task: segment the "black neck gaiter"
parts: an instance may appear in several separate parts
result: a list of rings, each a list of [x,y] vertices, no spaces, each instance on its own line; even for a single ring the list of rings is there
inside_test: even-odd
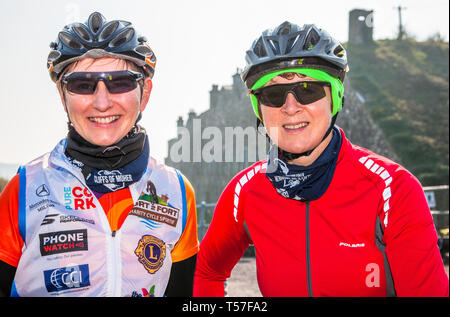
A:
[[[71,157],[84,164],[83,173],[86,176],[92,168],[111,171],[122,167],[136,159],[141,153],[144,147],[146,138],[146,132],[144,128],[136,124],[131,131],[122,139],[118,142],[109,146],[100,146],[92,144],[81,137],[72,125],[70,124],[67,139],[67,143],[65,153],[67,156]]]

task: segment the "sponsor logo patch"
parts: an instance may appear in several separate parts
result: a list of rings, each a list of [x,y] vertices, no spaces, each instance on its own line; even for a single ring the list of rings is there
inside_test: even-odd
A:
[[[54,254],[88,250],[87,229],[79,229],[81,230],[76,230],[53,232],[42,234],[39,235],[40,243],[40,251],[42,256],[46,256]]]
[[[35,192],[38,197],[45,197],[50,195],[50,191],[44,183],[37,188]]]
[[[52,207],[59,205],[59,203],[53,200],[49,199],[44,199],[40,201],[29,205],[28,207],[30,210],[30,211],[35,209],[39,212]]]
[[[150,235],[144,235],[139,241],[135,253],[139,261],[151,275],[160,269],[163,264],[166,254],[166,247],[164,241]]]
[[[153,285],[147,292],[147,289],[142,287],[141,292],[137,291],[133,291],[131,297],[155,297],[154,293],[155,291],[155,285]]]
[[[89,268],[88,264],[59,268],[43,271],[46,288],[48,292],[58,292],[66,290],[75,289],[90,286],[89,273]]]
[[[54,218],[58,216],[58,214],[47,214],[44,218],[41,224],[41,226],[48,225],[54,222],[55,220]]]
[[[118,170],[114,170],[110,171],[106,170],[100,170],[97,175],[93,176],[95,184],[101,184],[103,185],[112,191],[116,191],[125,188],[127,182],[133,182],[132,174],[123,174]]]
[[[88,210],[92,208],[96,208],[94,201],[94,197],[92,193],[86,188],[77,187],[70,188],[72,187],[64,187],[64,204],[66,209],[83,210]]]
[[[60,218],[60,223],[75,222],[83,222],[93,224],[95,224],[95,221],[91,219],[82,218],[77,216],[69,215],[61,215]]]
[[[83,222],[92,224],[96,224],[94,220],[71,215],[60,215],[59,220],[60,223],[75,222]],[[47,225],[55,222],[56,218],[59,214],[47,214],[44,218],[41,224],[41,226]]]
[[[136,216],[150,220],[163,223],[171,226],[176,227],[179,213],[179,209],[164,205],[156,204],[145,200],[142,195],[136,203],[134,207],[130,212],[130,214]]]
[[[342,245],[342,247],[359,248],[365,247],[365,243],[350,243],[340,242],[339,244],[340,248]]]
[[[137,216],[148,220],[145,224],[151,228],[155,228],[159,226],[155,222],[166,224],[171,226],[176,227],[178,220],[180,210],[169,205],[168,203],[169,197],[164,194],[158,197],[154,184],[150,181],[148,181],[146,191],[142,193],[134,207],[130,212],[131,215]]]

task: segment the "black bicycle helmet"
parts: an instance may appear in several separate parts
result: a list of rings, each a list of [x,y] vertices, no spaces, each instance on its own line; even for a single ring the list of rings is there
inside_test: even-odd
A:
[[[106,21],[105,17],[100,12],[93,12],[85,23],[76,22],[65,26],[59,33],[56,41],[50,44],[51,50],[48,56],[47,63],[47,67],[52,80],[56,81],[62,70],[69,64],[86,57],[96,58],[107,57],[114,57],[129,60],[145,70],[147,76],[152,78],[154,73],[156,62],[156,58],[152,50],[148,45],[145,37],[139,35],[130,22],[119,20]]]
[[[335,124],[339,110],[343,107],[344,100],[343,93],[339,95],[339,91],[343,91],[343,83],[345,75],[348,70],[347,56],[344,47],[324,30],[318,28],[313,24],[306,24],[301,27],[295,24],[285,21],[274,29],[266,29],[261,36],[254,41],[250,49],[246,53],[246,66],[240,76],[249,90],[253,89],[256,82],[265,75],[270,73],[292,69],[305,68],[320,70],[339,80],[333,80],[335,85],[342,86],[341,89],[332,89],[332,95],[337,94],[333,100],[338,101],[334,108],[334,113],[330,124],[321,141],[313,148],[302,153],[291,153],[278,148],[280,157],[288,161],[304,156],[310,155],[314,150],[331,132]],[[259,105],[255,97],[252,101],[254,109]],[[255,110],[259,126],[261,122],[257,111]]]
[[[278,26],[274,29],[268,29],[263,32],[261,36],[254,41],[250,49],[246,53],[246,66],[240,76],[250,90],[255,82],[264,75],[274,71],[300,67],[320,69],[339,79],[343,82],[345,75],[348,70],[346,51],[340,43],[329,35],[326,31],[318,28],[313,24],[306,24],[302,27],[286,21]]]

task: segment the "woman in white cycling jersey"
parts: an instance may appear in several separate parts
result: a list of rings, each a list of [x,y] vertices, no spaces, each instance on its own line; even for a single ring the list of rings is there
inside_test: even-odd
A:
[[[68,118],[68,134],[52,151],[22,166],[17,174],[8,184],[0,196],[0,294],[6,296],[187,296],[192,294],[193,276],[198,248],[194,191],[188,180],[178,171],[159,162],[150,156],[150,145],[146,131],[138,122],[149,100],[156,59],[144,36],[139,35],[131,23],[123,20],[107,21],[99,12],[93,12],[85,23],[73,23],[65,26],[58,34],[56,41],[51,43],[47,63],[50,78],[55,82]]]

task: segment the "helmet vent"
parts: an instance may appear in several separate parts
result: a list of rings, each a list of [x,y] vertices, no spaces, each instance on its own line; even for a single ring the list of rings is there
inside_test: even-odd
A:
[[[154,54],[153,53],[151,49],[144,45],[140,45],[135,48],[135,51],[141,54],[146,56],[150,56]]]
[[[87,41],[91,40],[90,39],[89,33],[87,32],[83,26],[79,23],[72,25],[72,28],[76,33],[77,34],[83,39]]]
[[[274,54],[276,55],[280,54],[280,50],[278,41],[277,40],[273,40],[271,39],[267,41],[269,42],[269,44],[271,47]]]
[[[57,59],[61,56],[61,53],[58,51],[54,50],[50,52],[47,59],[49,60],[47,61],[53,61]]]
[[[100,41],[102,41],[106,39],[114,33],[119,25],[119,22],[117,21],[113,21],[109,23],[103,28],[103,29],[100,35],[99,36]]]
[[[286,35],[290,33],[291,31],[291,23],[290,23],[287,21],[282,24],[281,24],[277,33],[277,35]]]
[[[340,57],[342,57],[344,54],[344,48],[340,45],[338,46],[337,46],[333,52],[334,55]]]
[[[104,20],[103,16],[99,13],[97,12],[93,12],[89,18],[90,22],[89,20],[90,29],[91,29],[93,33],[97,33],[100,28],[102,25]]]
[[[286,26],[280,29],[278,33],[278,35],[285,35],[289,34],[291,29],[289,24],[288,26]]]
[[[130,28],[121,33],[110,43],[110,47],[117,47],[127,42],[133,37],[134,33],[134,29]]]
[[[294,47],[297,43],[300,37],[300,34],[296,35],[298,36],[292,37],[290,38],[287,43],[286,52],[287,53],[291,52]]]
[[[305,44],[303,48],[305,50],[310,50],[318,43],[320,39],[320,35],[317,33],[315,29],[311,29],[306,39]]]
[[[261,37],[260,37],[254,47],[254,50],[253,50],[256,55],[261,58],[262,57],[264,57],[268,55],[266,50],[263,44],[262,39]]]
[[[82,47],[81,43],[80,43],[70,35],[64,32],[60,32],[59,35],[60,40],[66,45],[74,49],[80,50]]]

